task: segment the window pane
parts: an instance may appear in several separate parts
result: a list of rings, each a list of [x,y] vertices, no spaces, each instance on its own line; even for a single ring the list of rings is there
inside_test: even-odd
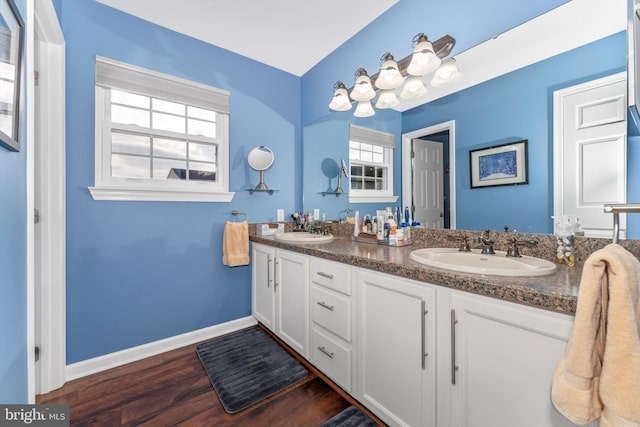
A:
[[[350,169],[351,169],[351,171],[350,175],[353,176],[362,176],[363,172],[363,167],[361,166],[354,166],[352,165]]]
[[[150,156],[150,137],[145,136],[116,132],[112,132],[112,140],[111,151],[116,153],[139,154]]]
[[[114,103],[124,104],[130,106],[137,107],[145,109],[149,109],[150,105],[150,99],[149,97],[132,93],[111,89],[111,102]]]
[[[170,115],[168,114],[153,112],[153,128],[155,129],[168,131],[185,134],[185,118],[183,117]]]
[[[376,171],[376,177],[380,178],[384,178],[386,174],[385,175],[386,168],[377,168]]]
[[[376,190],[386,190],[386,188],[385,181],[381,181],[379,180],[377,181],[376,182]]]
[[[362,181],[359,179],[352,179],[351,182],[351,189],[362,189]]]
[[[197,160],[211,162],[216,162],[216,150],[217,146],[212,144],[189,143],[189,160]]]
[[[360,149],[360,143],[355,141],[349,141],[349,147],[352,148],[356,149]]]
[[[360,152],[359,150],[351,149],[349,151],[349,158],[352,160],[360,160]]]
[[[374,190],[375,188],[375,182],[374,180],[366,179],[368,180],[364,180],[364,189],[367,190]]]
[[[216,181],[216,165],[208,163],[190,162],[189,167],[190,167],[189,176],[189,180],[210,181]]]
[[[186,161],[175,160],[157,159],[153,159],[153,179],[186,179]]]
[[[361,160],[364,161],[371,162],[372,160],[372,153],[369,151],[362,151],[361,154]]]
[[[117,154],[112,154],[111,159],[111,175],[114,177],[137,178],[150,178],[150,161],[148,157],[133,156]]]
[[[364,151],[372,151],[373,146],[371,144],[365,143],[361,143],[361,145],[360,149]]]
[[[212,122],[205,121],[193,119],[188,119],[188,134],[193,135],[200,135],[208,137],[215,138],[216,134],[216,124]]]
[[[373,152],[376,153],[383,153],[384,151],[384,147],[377,145],[373,145]]]
[[[155,111],[160,111],[185,116],[185,105],[183,104],[177,103],[155,98],[152,98],[152,109]]]
[[[176,159],[186,159],[186,142],[177,140],[156,138],[155,137],[153,145],[153,153],[154,157],[168,157]]]
[[[117,105],[112,105],[111,110],[111,118],[114,123],[132,124],[148,128],[150,127],[149,111],[135,108]]]
[[[366,166],[364,169],[364,176],[367,177],[374,177],[375,175],[375,168],[371,166]]]
[[[214,111],[204,109],[196,107],[191,106],[187,106],[187,115],[192,118],[196,118],[214,122],[216,121],[216,112]]]
[[[372,161],[375,163],[384,163],[384,155],[375,153],[374,152]]]

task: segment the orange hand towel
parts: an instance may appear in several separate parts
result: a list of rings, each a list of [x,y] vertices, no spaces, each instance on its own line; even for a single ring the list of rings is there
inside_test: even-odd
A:
[[[248,225],[247,221],[241,222],[226,222],[224,230],[223,243],[223,256],[222,260],[223,264],[232,267],[234,266],[249,265],[249,248]]]
[[[561,414],[575,423],[584,425],[600,417],[600,427],[623,427],[640,426],[640,263],[633,255],[617,244],[611,244],[593,253],[585,263],[582,274],[573,329],[565,352],[553,376],[552,401]]]

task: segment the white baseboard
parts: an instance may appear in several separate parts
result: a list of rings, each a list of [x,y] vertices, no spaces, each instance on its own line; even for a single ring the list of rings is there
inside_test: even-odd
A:
[[[66,382],[129,363],[175,349],[213,338],[257,324],[257,322],[253,316],[246,317],[168,338],[138,346],[105,355],[75,363],[66,366]]]

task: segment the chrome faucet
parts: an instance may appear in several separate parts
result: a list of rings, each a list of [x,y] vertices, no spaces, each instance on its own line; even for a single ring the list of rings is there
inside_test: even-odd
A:
[[[490,229],[487,228],[484,232],[483,236],[481,236],[480,241],[482,245],[482,249],[481,253],[484,254],[491,254],[491,255],[495,254],[494,248],[494,244],[495,242],[492,237],[491,239],[490,233]]]
[[[345,208],[345,209],[339,212],[338,217],[340,223],[344,223],[348,214],[349,213],[353,211],[349,208]],[[342,216],[340,215],[344,214],[344,216]]]
[[[460,246],[458,250],[458,251],[463,252],[471,252],[471,249],[468,237],[464,234],[459,235],[461,236],[452,236],[448,239],[456,241],[460,241]]]

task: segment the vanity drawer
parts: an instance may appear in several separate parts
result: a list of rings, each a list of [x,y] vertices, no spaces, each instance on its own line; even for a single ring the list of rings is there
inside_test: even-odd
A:
[[[346,265],[340,264],[334,262],[317,259],[312,258],[310,264],[311,281],[313,282],[342,293],[346,295],[351,295],[351,282],[350,267]]]
[[[312,329],[311,350],[311,362],[320,370],[330,378],[337,384],[348,392],[351,392],[351,366],[352,350],[348,347],[340,344],[315,328]]]
[[[312,321],[328,330],[343,339],[349,342],[351,341],[351,302],[349,298],[322,288],[316,285],[312,285],[311,294],[311,317]]]

